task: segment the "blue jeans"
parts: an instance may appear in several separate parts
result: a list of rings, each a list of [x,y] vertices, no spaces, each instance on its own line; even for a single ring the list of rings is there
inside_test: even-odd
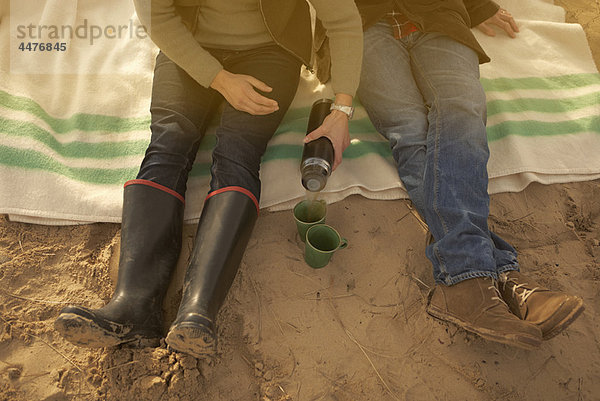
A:
[[[270,45],[248,50],[240,51],[208,49],[222,64],[226,70],[233,73],[251,75],[273,88],[266,96],[278,102],[279,110],[268,115],[256,116],[235,109],[226,102],[216,134],[217,142],[212,154],[211,178],[210,187],[211,192],[225,187],[236,186],[249,190],[259,201],[261,186],[259,176],[260,161],[268,142],[276,130],[295,95],[299,81],[300,61],[276,45]],[[224,99],[217,91],[200,85],[161,51],[156,60],[154,75],[151,108],[151,140],[140,168],[137,178],[155,182],[173,190],[184,196],[189,173],[192,167],[202,138],[219,105]]]
[[[381,22],[366,30],[362,74],[358,95],[376,129],[389,141],[400,177],[414,205],[426,221],[436,242],[427,247],[426,253],[432,264],[436,283],[450,285],[475,277],[497,277],[501,272],[518,269],[516,250],[488,228],[489,205],[487,163],[489,156],[486,133],[486,98],[480,82],[478,57],[474,51],[442,34],[415,32],[399,40],[395,39],[389,24]]]

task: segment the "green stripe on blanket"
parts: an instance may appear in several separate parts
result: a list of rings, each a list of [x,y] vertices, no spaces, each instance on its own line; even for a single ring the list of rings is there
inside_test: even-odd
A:
[[[71,167],[41,152],[27,149],[17,149],[0,145],[0,152],[3,156],[0,161],[0,165],[30,169],[40,169],[53,172],[78,181],[97,184],[120,184],[135,177],[138,167],[94,168]],[[354,159],[370,154],[377,154],[391,160],[391,153],[386,142],[361,141],[350,145],[344,154],[345,159]],[[302,150],[302,145],[283,145],[270,145],[262,158],[264,162],[289,159],[300,161]],[[209,175],[210,164],[197,162],[190,173],[191,177],[204,177]]]
[[[344,159],[354,159],[362,157],[368,154],[376,154],[382,157],[392,159],[390,148],[387,142],[373,141],[358,141],[353,143],[344,151],[343,155]],[[272,145],[268,147],[263,157],[264,162],[275,160],[290,159],[296,159],[300,163],[303,149],[303,145],[299,144],[298,145],[282,144],[280,145]]]
[[[27,137],[45,145],[61,156],[75,158],[114,159],[119,157],[143,154],[148,144],[148,141],[123,141],[115,142],[109,141],[92,143],[76,141],[61,143],[54,137],[53,133],[43,129],[33,123],[22,121],[12,120],[0,117],[0,133],[8,136],[17,137]]]
[[[121,185],[125,182],[135,177],[140,167],[104,168],[70,167],[43,153],[28,149],[17,149],[0,145],[0,154],[2,154],[0,165],[33,170],[37,169],[52,172],[77,181],[93,184],[116,185]],[[205,177],[209,175],[210,164],[206,163],[196,163],[190,173],[190,177]]]
[[[511,100],[491,100],[487,102],[488,113],[488,117],[500,113],[518,113],[530,111],[549,113],[556,113],[571,112],[591,106],[596,106],[600,104],[600,93],[593,93],[576,97],[562,98],[559,101],[555,99],[529,98],[519,98]]]
[[[41,170],[55,173],[68,178],[83,182],[97,184],[121,184],[130,179],[136,176],[138,170],[137,166],[133,168],[113,168],[109,169],[93,168],[75,168],[69,167],[40,152],[28,149],[17,149],[0,145],[0,154],[2,154],[1,165],[26,169]]]
[[[5,143],[0,146],[0,165],[30,169],[44,169],[78,181],[99,184],[120,184],[136,176],[137,166],[132,166],[122,158],[134,156],[142,157],[149,140],[124,140],[113,135],[149,131],[149,117],[133,118],[79,113],[63,119],[50,116],[38,103],[30,99],[0,91],[0,109],[19,111],[31,115],[33,120],[45,122],[50,129],[40,127],[34,122],[0,117],[0,132],[8,138],[23,137],[38,142],[62,158],[76,160],[93,159],[110,161],[111,168],[76,167],[70,164],[81,164],[57,160],[47,153],[13,147]],[[568,98],[553,99],[537,98],[516,98],[517,92],[514,100],[488,100],[488,116],[497,116],[500,122],[488,126],[488,141],[493,142],[511,135],[530,137],[586,133],[600,133],[600,116],[596,115],[563,121],[568,113],[599,104],[599,95],[594,93]],[[562,90],[600,84],[600,74],[574,74],[547,78],[481,79],[486,91],[537,90]],[[289,143],[273,143],[267,148],[263,162],[300,159],[302,151],[301,137],[305,131],[310,107],[299,107],[289,110],[275,135],[294,134],[279,141]],[[351,135],[374,140],[355,140],[344,153],[344,159],[357,159],[373,153],[392,161],[388,143],[379,136],[368,118],[362,118],[350,122]],[[557,120],[552,122],[527,119],[522,121],[510,120],[502,121],[502,113],[513,113],[525,115],[529,112],[554,114]],[[210,163],[197,162],[191,172],[191,177],[205,177],[209,175]],[[208,134],[201,143],[200,151],[208,152],[214,147],[216,140],[214,134]],[[60,142],[55,135],[72,133],[77,140]]]
[[[483,87],[486,92],[497,91],[508,91],[518,89],[530,90],[534,89],[551,90],[560,90],[578,88],[598,84],[600,84],[600,74],[594,73],[580,74],[563,75],[551,77],[537,77],[515,78],[501,78],[493,79],[481,78],[481,82]]]
[[[0,90],[0,106],[10,109],[25,112],[34,116],[42,120],[57,134],[62,134],[76,130],[83,131],[95,131],[124,132],[147,129],[150,123],[150,117],[119,117],[96,114],[90,114],[78,113],[68,118],[63,119],[50,116],[38,103],[33,100],[26,97],[12,95],[4,91]]]
[[[600,134],[600,116],[592,116],[579,119],[566,121],[548,122],[535,121],[531,120],[521,121],[504,121],[487,128],[488,142],[492,142],[511,135],[531,137],[548,136],[553,136],[583,133],[595,133]]]
[[[150,123],[150,117],[120,117],[97,114],[91,114],[79,113],[64,119],[52,117],[34,100],[21,96],[12,95],[0,89],[0,106],[10,109],[26,112],[46,122],[57,135],[75,130],[84,131],[96,131],[123,132],[147,129]],[[578,88],[598,84],[600,84],[600,74],[576,74],[543,78],[534,77],[528,78],[518,78],[480,79],[486,92],[497,91],[508,91],[518,89],[530,89],[553,90]],[[304,107],[291,110],[286,114],[286,121],[307,118],[310,108]]]

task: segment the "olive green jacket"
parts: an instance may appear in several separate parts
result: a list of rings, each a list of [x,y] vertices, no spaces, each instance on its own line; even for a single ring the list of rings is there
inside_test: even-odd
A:
[[[219,62],[207,53],[197,42],[193,35],[197,23],[201,0],[134,0],[135,7],[140,20],[146,27],[153,42],[172,60],[182,68],[193,78],[203,86],[208,87],[222,67]],[[290,0],[286,1],[272,0],[260,0],[260,8],[267,27],[275,42],[290,52],[308,66],[310,62],[312,37],[310,29],[310,18],[309,7],[305,0]]]
[[[148,30],[151,38],[164,54],[183,69],[202,86],[209,87],[217,73],[223,69],[220,63],[205,50],[194,37],[202,0],[134,0],[138,17]],[[362,58],[362,33],[360,27],[361,22],[354,3],[348,0],[313,0],[315,9],[329,28],[329,36],[334,44],[331,57],[336,63],[332,70],[334,92],[354,95],[358,84],[360,67]],[[306,0],[257,0],[266,28],[275,43],[299,59],[305,65],[311,69],[312,42],[311,21],[309,6]]]
[[[276,44],[277,44],[294,55],[305,65],[310,66],[312,41],[312,34],[310,30],[310,16],[308,3],[304,0],[285,1],[277,0],[259,0],[261,12],[268,30]],[[190,31],[194,32],[198,20],[199,6],[202,0],[174,0],[175,6],[184,23]]]

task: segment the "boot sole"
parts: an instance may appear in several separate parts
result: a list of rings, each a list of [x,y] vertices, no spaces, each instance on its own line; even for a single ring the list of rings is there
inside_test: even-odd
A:
[[[474,327],[468,323],[454,317],[434,308],[430,306],[427,309],[427,313],[440,320],[452,323],[470,332],[474,333],[487,340],[521,348],[527,350],[535,350],[541,345],[542,339],[541,337],[534,337],[526,335],[506,334],[499,334],[493,331]]]
[[[93,320],[74,313],[61,313],[54,324],[54,328],[68,341],[78,346],[92,348],[98,348],[116,346],[121,344],[137,348],[148,347],[155,347],[159,345],[159,338],[153,337],[147,337],[141,334],[129,334],[126,336],[120,336],[100,326]],[[120,326],[116,323],[112,323],[116,327]]]
[[[543,339],[548,340],[554,337],[559,334],[581,315],[585,308],[583,304],[583,300],[579,299],[576,307],[568,314],[566,318],[565,318],[546,333],[543,333]]]
[[[212,330],[206,328],[205,326],[187,322],[183,322],[171,328],[166,338],[166,342],[169,347],[177,351],[189,354],[200,359],[212,358],[216,353],[216,339]]]

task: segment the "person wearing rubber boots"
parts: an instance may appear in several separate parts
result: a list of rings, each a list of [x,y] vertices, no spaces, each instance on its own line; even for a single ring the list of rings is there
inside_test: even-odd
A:
[[[155,65],[151,106],[151,140],[136,179],[125,182],[119,269],[114,295],[108,304],[98,310],[74,305],[63,308],[54,326],[68,340],[77,345],[92,347],[114,346],[119,344],[154,345],[163,337],[161,311],[164,296],[181,249],[182,220],[188,175],[207,126],[220,104],[224,104],[212,157],[210,189],[205,201],[186,274],[179,311],[166,336],[166,342],[171,348],[200,358],[213,355],[216,350],[215,318],[235,276],[258,215],[261,186],[259,171],[261,156],[294,97],[299,81],[301,65],[309,66],[312,49],[311,20],[308,3],[304,0],[134,0],[139,18],[160,50]],[[344,148],[349,145],[348,122],[353,97],[358,85],[362,53],[362,33],[360,17],[352,0],[309,0],[328,34],[331,49],[331,72],[336,108],[315,132],[315,136],[327,136],[333,143],[338,165]]]
[[[433,266],[433,273],[436,284],[431,293],[426,310],[431,316],[453,323],[486,339],[531,350],[561,332],[580,315],[584,308],[582,298],[544,288],[520,272],[515,249],[488,228],[489,205],[487,165],[489,154],[486,132],[486,98],[479,80],[479,64],[490,61],[470,29],[476,26],[487,35],[496,36],[493,26],[513,38],[517,37],[518,27],[510,13],[489,0],[355,0],[363,21],[364,49],[361,79],[357,95],[378,132],[389,140],[399,175],[414,205],[427,224],[432,235],[425,253]],[[317,74],[325,81],[329,72],[327,48],[317,50],[320,60]],[[324,36],[324,30],[317,26],[315,41]]]

